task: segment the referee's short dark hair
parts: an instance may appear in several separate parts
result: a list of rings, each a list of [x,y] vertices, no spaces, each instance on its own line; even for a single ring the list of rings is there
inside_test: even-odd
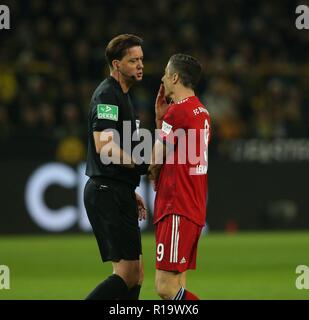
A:
[[[201,63],[195,58],[187,54],[177,53],[172,56],[169,61],[170,65],[170,73],[176,73],[179,75],[180,81],[184,86],[190,88],[194,90],[200,79],[202,68]]]
[[[105,53],[106,60],[109,66],[112,67],[112,61],[115,60],[120,60],[125,56],[127,49],[137,46],[141,46],[143,42],[142,38],[132,34],[121,34],[111,40],[108,44],[106,48]]]

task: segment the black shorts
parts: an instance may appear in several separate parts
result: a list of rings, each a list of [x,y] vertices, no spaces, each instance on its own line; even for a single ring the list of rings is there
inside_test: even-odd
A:
[[[127,260],[138,260],[141,253],[141,238],[140,229],[138,223],[138,212],[135,192],[135,188],[121,182],[103,178],[90,178],[86,184],[84,192],[84,202],[88,217],[98,244],[101,256],[103,262],[108,261],[118,262],[122,259]]]

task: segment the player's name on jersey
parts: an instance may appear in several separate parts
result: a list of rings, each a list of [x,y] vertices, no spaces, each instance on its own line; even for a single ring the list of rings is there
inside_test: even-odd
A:
[[[190,175],[203,175],[207,174],[208,168],[208,166],[206,165],[197,165],[193,168],[190,168]]]

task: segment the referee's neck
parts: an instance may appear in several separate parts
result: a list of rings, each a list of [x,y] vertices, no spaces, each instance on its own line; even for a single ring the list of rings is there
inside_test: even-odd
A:
[[[118,72],[115,71],[110,74],[111,78],[112,77],[118,82],[123,92],[124,93],[128,93],[129,90],[133,83],[130,81],[126,81],[122,75]]]

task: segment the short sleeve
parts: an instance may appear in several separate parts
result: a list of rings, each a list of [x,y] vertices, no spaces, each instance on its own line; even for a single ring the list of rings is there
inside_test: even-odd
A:
[[[181,129],[185,130],[185,117],[183,113],[183,110],[175,105],[171,105],[173,106],[170,106],[167,112],[163,118],[162,125],[162,127],[159,134],[159,138],[163,143],[176,144],[178,140],[179,137],[182,133]]]
[[[112,91],[104,91],[91,102],[91,112],[92,112],[91,116],[92,130],[95,131],[102,131],[106,129],[115,129],[117,128],[120,116],[120,107],[115,95]]]

